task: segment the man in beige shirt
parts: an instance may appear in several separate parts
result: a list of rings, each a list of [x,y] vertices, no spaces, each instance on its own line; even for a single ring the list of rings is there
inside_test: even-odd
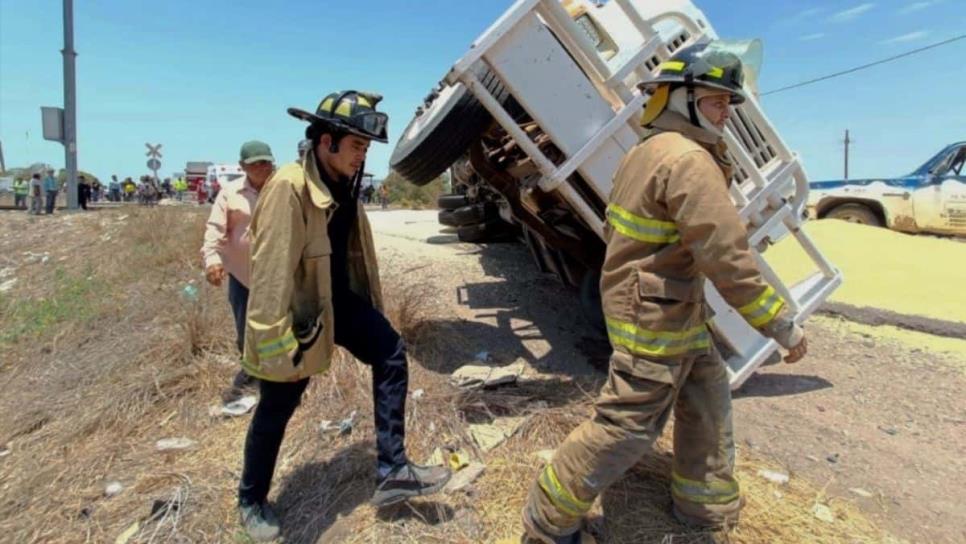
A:
[[[259,192],[274,171],[274,158],[268,145],[259,141],[248,141],[242,147],[240,153],[240,165],[246,176],[223,187],[214,202],[207,224],[202,251],[207,282],[219,287],[228,275],[228,297],[235,323],[237,347],[240,353],[244,351],[244,337],[249,285],[250,240],[248,230]],[[232,386],[223,394],[223,401],[230,402],[241,396],[243,388],[254,386],[254,379],[240,369],[234,378]]]

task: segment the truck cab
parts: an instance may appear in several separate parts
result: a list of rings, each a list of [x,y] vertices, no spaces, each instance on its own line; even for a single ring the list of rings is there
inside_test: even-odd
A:
[[[949,145],[908,175],[894,178],[819,181],[810,183],[809,208],[813,216],[820,218],[832,218],[887,228],[908,233],[926,233],[959,236],[966,235],[966,141]]]

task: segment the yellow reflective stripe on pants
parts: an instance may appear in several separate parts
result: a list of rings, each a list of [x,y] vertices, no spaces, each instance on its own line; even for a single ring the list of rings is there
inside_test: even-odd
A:
[[[242,356],[241,365],[244,371],[251,376],[260,379],[271,381],[274,381],[265,374],[261,372],[261,367],[253,365],[247,358],[243,357]]]
[[[298,344],[292,331],[288,330],[282,337],[262,341],[257,344],[257,352],[260,359],[267,359],[291,351],[296,348]]]
[[[751,326],[758,328],[765,326],[773,320],[781,310],[785,304],[784,299],[769,285],[765,289],[754,301],[738,309],[739,312]]]
[[[607,208],[607,215],[608,221],[617,232],[629,238],[649,243],[662,244],[668,244],[676,242],[680,239],[676,225],[672,222],[657,220],[636,215],[615,204],[610,204]]]
[[[568,490],[561,484],[552,465],[549,463],[541,473],[538,480],[539,485],[547,495],[550,500],[557,509],[566,514],[576,517],[580,517],[586,514],[590,509],[593,503],[579,500]]]
[[[710,336],[705,325],[701,325],[680,331],[656,331],[640,328],[633,324],[610,318],[605,318],[609,338],[613,346],[621,346],[629,350],[633,353],[650,356],[666,357],[684,354],[693,351],[710,347]]]
[[[738,483],[734,481],[726,481],[704,482],[687,479],[674,472],[672,476],[671,489],[674,496],[683,500],[698,504],[727,504],[739,498],[739,490]]]

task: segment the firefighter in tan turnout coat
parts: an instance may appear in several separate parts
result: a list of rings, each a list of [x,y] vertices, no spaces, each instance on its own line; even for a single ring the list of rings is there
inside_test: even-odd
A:
[[[647,84],[651,95],[641,121],[651,133],[627,155],[617,173],[607,212],[606,253],[601,282],[603,306],[612,353],[608,378],[595,404],[595,416],[571,432],[533,484],[523,515],[527,541],[553,543],[593,541],[578,529],[595,498],[647,452],[674,410],[674,456],[671,486],[674,515],[682,522],[711,528],[735,523],[742,502],[733,472],[735,464],[730,391],[725,364],[716,350],[706,323],[711,316],[702,291],[705,278],[711,281],[724,298],[754,327],[791,351],[785,361],[797,362],[807,350],[803,332],[786,309],[784,300],[762,279],[748,245],[746,231],[729,196],[731,170],[722,136],[730,105],[745,101],[741,58],[719,42],[689,46],[661,65],[659,76]]]

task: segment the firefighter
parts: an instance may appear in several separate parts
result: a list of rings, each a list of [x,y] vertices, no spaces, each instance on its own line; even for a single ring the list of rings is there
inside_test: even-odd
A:
[[[251,277],[243,367],[260,381],[260,400],[248,430],[239,493],[239,510],[243,526],[254,539],[270,540],[279,534],[278,520],[266,500],[284,430],[312,376],[328,369],[336,344],[372,368],[377,456],[376,487],[372,502],[376,507],[439,491],[451,477],[444,467],[422,467],[408,461],[404,445],[404,419],[408,380],[406,345],[382,313],[381,290],[372,236],[365,212],[357,197],[370,141],[387,143],[387,114],[375,110],[381,96],[348,90],[326,96],[313,113],[291,107],[288,113],[309,123],[305,137],[312,142],[302,162],[284,165],[263,187],[251,221]]]
[[[606,251],[601,280],[602,303],[612,349],[608,378],[595,403],[595,415],[571,432],[532,485],[523,514],[525,541],[551,544],[589,542],[593,539],[581,531],[581,522],[597,496],[647,453],[673,411],[675,417],[671,485],[673,513],[680,522],[708,529],[733,526],[743,503],[735,476],[730,391],[726,367],[705,324],[711,316],[702,290],[706,278],[752,327],[788,348],[787,363],[798,362],[808,350],[802,328],[796,324],[783,299],[760,276],[743,224],[729,195],[731,170],[722,136],[731,106],[745,102],[743,62],[733,47],[720,42],[688,46],[660,65],[658,76],[644,87],[651,95],[640,121],[650,132],[626,157],[617,171],[607,210]]]

